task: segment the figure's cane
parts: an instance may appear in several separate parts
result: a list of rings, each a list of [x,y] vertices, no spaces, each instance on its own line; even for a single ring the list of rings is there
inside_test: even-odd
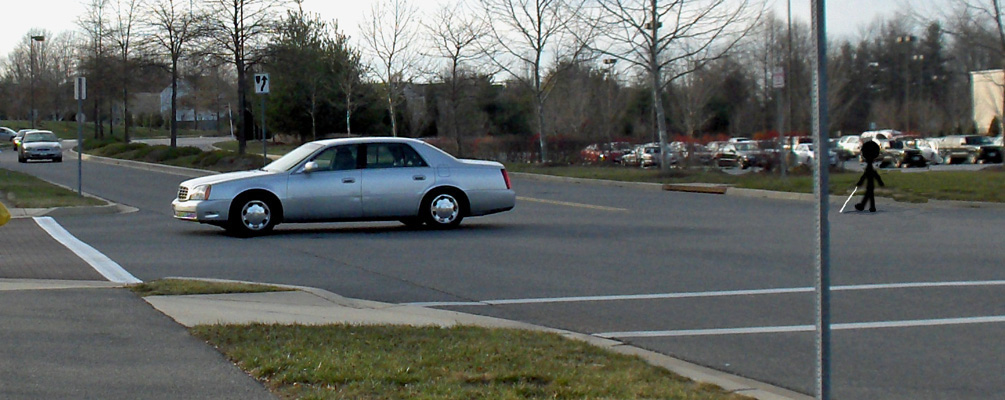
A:
[[[851,199],[855,194],[857,192],[858,186],[855,186],[853,191],[846,201],[844,203],[842,207],[839,212],[839,213],[843,213],[844,210],[847,205]]]

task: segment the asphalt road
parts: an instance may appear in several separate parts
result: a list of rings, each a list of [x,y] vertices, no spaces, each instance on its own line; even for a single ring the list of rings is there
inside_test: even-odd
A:
[[[466,220],[459,229],[448,231],[414,230],[395,223],[280,225],[272,236],[248,239],[229,238],[219,228],[172,220],[170,206],[181,176],[85,162],[83,190],[141,210],[130,214],[57,218],[64,227],[144,281],[167,276],[210,277],[315,286],[350,297],[398,303],[414,303],[502,317],[613,338],[729,372],[810,393],[813,386],[813,336],[803,328],[813,323],[813,209],[811,203],[669,192],[513,179],[520,199],[512,212]],[[1005,209],[950,208],[883,202],[876,213],[830,214],[834,300],[834,393],[836,398],[930,399],[985,399],[1005,392],[1005,340],[1005,272],[1002,267]],[[75,188],[77,162],[17,164],[11,151],[0,155],[0,167],[24,171]]]

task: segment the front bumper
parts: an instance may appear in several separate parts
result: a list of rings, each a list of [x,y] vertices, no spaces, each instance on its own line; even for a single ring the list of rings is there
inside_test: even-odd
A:
[[[218,225],[224,224],[228,220],[230,200],[195,200],[181,201],[177,199],[172,202],[173,214],[174,218],[183,220]]]
[[[32,160],[43,159],[53,160],[62,158],[62,154],[61,150],[57,149],[26,149],[22,152],[23,158]]]

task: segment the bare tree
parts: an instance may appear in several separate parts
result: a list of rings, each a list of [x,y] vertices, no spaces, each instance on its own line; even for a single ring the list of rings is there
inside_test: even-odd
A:
[[[92,73],[89,97],[93,103],[93,118],[95,126],[94,138],[103,138],[104,134],[102,121],[99,109],[107,76],[108,69],[105,64],[107,56],[105,46],[111,31],[109,26],[111,22],[108,13],[108,0],[92,0],[85,4],[87,13],[78,20],[78,25],[86,32],[87,38],[90,42],[89,56],[90,60],[85,60],[86,68]]]
[[[122,93],[122,106],[124,141],[128,143],[130,141],[128,112],[129,96],[128,90],[131,82],[133,71],[131,62],[134,27],[139,16],[140,0],[115,0],[113,7],[115,15],[112,39],[117,47],[120,65],[119,76]],[[112,121],[114,126],[114,115]]]
[[[690,73],[710,62],[724,56],[749,32],[754,28],[763,11],[764,4],[755,0],[697,0],[693,1],[675,0],[599,0],[590,19],[597,32],[598,38],[595,50],[607,56],[616,58],[642,70],[647,73],[654,104],[654,110],[661,147],[666,149],[667,141],[666,119],[662,95],[664,85]],[[668,168],[668,163],[661,163],[663,169]]]
[[[363,63],[361,53],[357,50],[349,47],[348,43],[344,43],[347,56],[343,61],[345,63],[340,68],[343,72],[338,79],[338,83],[339,89],[343,92],[346,114],[346,123],[347,135],[351,136],[352,132],[351,127],[352,114],[358,106],[356,99],[359,95],[358,90],[362,86],[361,79],[368,67]]]
[[[209,52],[219,57],[233,62],[237,74],[239,114],[239,155],[246,152],[247,140],[254,130],[253,116],[247,97],[248,82],[247,74],[252,66],[259,63],[264,55],[262,51],[265,47],[265,42],[278,15],[286,9],[287,0],[204,0],[208,7],[208,26],[211,42]]]
[[[440,78],[447,88],[446,105],[442,111],[446,123],[437,126],[447,125],[448,136],[455,140],[459,157],[463,157],[462,132],[460,125],[459,110],[464,97],[464,86],[467,64],[483,56],[480,43],[488,35],[488,27],[477,17],[463,8],[463,3],[458,2],[451,5],[445,5],[434,15],[432,23],[426,26],[435,55],[445,60],[446,64]]]
[[[556,60],[562,60],[562,36],[572,36],[573,24],[577,21],[584,4],[584,0],[480,0],[485,19],[490,22],[490,36],[493,47],[489,52],[490,59],[500,68],[505,71],[515,80],[529,87],[534,94],[536,126],[539,135],[540,161],[548,161],[546,134],[544,123],[544,105],[547,99],[549,86],[548,76],[555,77],[560,74],[546,74],[544,56],[549,53],[556,55]],[[582,47],[573,46],[573,53],[578,54]]]
[[[414,47],[417,43],[419,32],[416,28],[418,11],[408,0],[381,0],[373,4],[369,13],[365,14],[363,21],[359,27],[366,46],[379,63],[378,67],[373,70],[382,82],[385,88],[391,123],[393,137],[398,135],[396,109],[400,102],[404,84],[410,80],[417,66],[419,54]]]
[[[171,140],[169,145],[173,148],[177,146],[177,112],[179,73],[179,61],[190,51],[194,41],[201,36],[203,16],[190,1],[182,0],[152,0],[148,5],[145,15],[144,25],[148,43],[152,46],[154,52],[168,60],[171,77],[170,123]]]

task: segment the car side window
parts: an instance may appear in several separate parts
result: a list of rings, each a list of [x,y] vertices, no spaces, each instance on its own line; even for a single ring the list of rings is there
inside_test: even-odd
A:
[[[381,143],[368,145],[366,168],[370,169],[379,168],[425,167],[427,164],[415,150],[406,144],[402,143]]]
[[[330,170],[335,171],[356,169],[357,149],[357,145],[343,145],[328,148],[311,160],[318,164],[319,170],[326,171]]]

